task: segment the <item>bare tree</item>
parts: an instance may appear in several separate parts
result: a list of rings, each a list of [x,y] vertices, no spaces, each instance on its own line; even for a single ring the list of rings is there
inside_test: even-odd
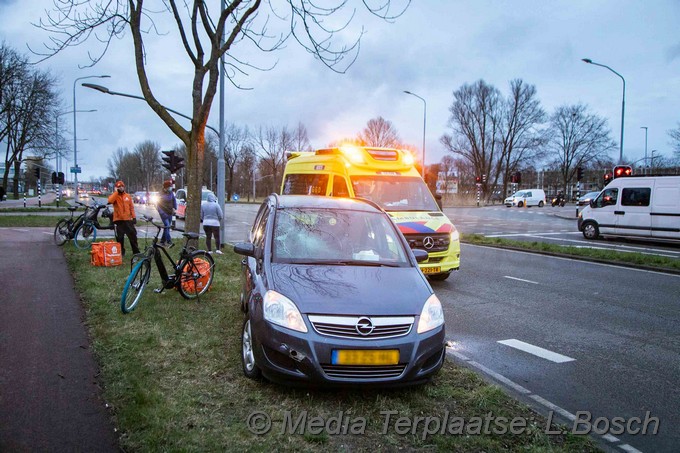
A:
[[[668,130],[668,134],[671,140],[670,144],[674,150],[675,158],[680,164],[680,122],[675,129]]]
[[[502,129],[502,99],[499,90],[480,79],[473,85],[464,84],[460,89],[454,92],[454,102],[449,109],[450,115],[447,126],[452,130],[452,134],[445,134],[439,139],[448,151],[460,156],[472,164],[477,176],[487,175],[487,180],[481,185],[485,200],[488,196],[489,179],[496,174],[503,157],[503,150],[498,138]]]
[[[281,182],[280,178],[283,173],[286,160],[286,151],[293,150],[293,134],[288,128],[284,127],[278,129],[274,127],[270,127],[264,128],[260,127],[257,134],[254,139],[256,151],[260,159],[260,168],[263,175],[272,175],[273,183],[273,187],[279,187]]]
[[[239,162],[243,157],[245,152],[249,149],[252,138],[247,127],[240,127],[233,123],[229,124],[225,124],[224,131],[225,131],[224,150],[223,149],[225,163],[227,170],[227,174],[226,189],[227,193],[226,200],[231,199],[235,187],[234,180],[235,171]]]
[[[502,157],[494,174],[493,186],[497,185],[499,176],[503,178],[503,194],[507,193],[507,187],[511,174],[521,168],[523,164],[541,159],[546,137],[545,131],[540,129],[541,125],[546,122],[547,116],[537,97],[535,85],[528,85],[520,79],[516,79],[510,82],[510,94],[504,103],[502,115],[499,141],[502,148]]]
[[[550,119],[549,136],[547,144],[547,151],[552,158],[554,167],[559,171],[562,181],[562,188],[566,194],[568,184],[573,178],[579,165],[584,167],[600,159],[606,159],[607,155],[616,145],[610,137],[610,130],[605,119],[589,112],[587,106],[579,104],[577,105],[566,105],[558,107],[552,115]]]
[[[185,1],[166,0],[161,3],[166,11],[158,11],[156,2],[147,7],[142,0],[60,0],[54,2],[54,7],[37,25],[51,32],[51,40],[44,53],[46,59],[70,46],[79,45],[93,35],[102,46],[101,52],[91,57],[92,66],[103,57],[113,38],[123,36],[128,29],[133,39],[137,76],[143,96],[150,107],[187,148],[187,166],[188,205],[186,231],[198,232],[201,195],[201,175],[204,169],[205,149],[205,129],[218,84],[219,61],[223,55],[228,59],[230,72],[222,68],[230,79],[236,74],[244,73],[241,68],[248,64],[236,59],[233,50],[241,46],[254,45],[256,49],[268,51],[278,48],[291,36],[324,64],[341,73],[357,58],[360,36],[348,45],[334,46],[334,38],[341,30],[346,37],[346,28],[355,14],[348,0],[335,0],[322,6],[307,0],[233,0],[228,2],[224,10],[211,13],[206,0]],[[193,103],[191,129],[183,128],[158,99],[151,86],[145,62],[146,43],[155,31],[160,36],[168,34],[160,31],[155,19],[162,14],[169,15],[177,26],[175,30],[193,67],[194,76],[190,90]],[[371,14],[386,19],[394,19],[403,13],[410,0],[402,0],[406,5],[393,13],[392,0],[361,0]],[[287,24],[288,30],[277,36],[270,31],[274,22]],[[330,23],[339,24],[335,29]]]
[[[6,190],[10,165],[14,165],[13,187],[14,197],[18,198],[21,163],[24,158],[24,152],[31,150],[34,156],[43,159],[49,156],[52,152],[52,148],[54,131],[51,126],[59,100],[56,90],[56,80],[47,72],[37,70],[30,72],[22,72],[10,83],[5,95],[7,95],[4,108],[4,119],[5,138],[7,145],[5,152],[5,171],[2,188]]]
[[[368,146],[391,148],[400,148],[400,140],[397,131],[392,122],[389,121],[380,116],[368,121],[366,126],[358,136],[359,141]]]
[[[142,178],[142,183],[145,190],[150,191],[154,188],[159,191],[162,184],[162,170],[160,152],[160,145],[155,142],[147,140],[135,146],[134,152],[138,157],[140,164],[140,170]]]
[[[292,133],[292,145],[291,150],[300,151],[312,151],[312,147],[309,141],[308,134],[306,127],[300,121],[295,129]]]

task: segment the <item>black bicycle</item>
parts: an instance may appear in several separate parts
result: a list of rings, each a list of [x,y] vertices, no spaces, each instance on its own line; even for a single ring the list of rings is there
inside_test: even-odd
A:
[[[100,204],[93,197],[93,204],[88,206],[76,200],[75,203],[84,207],[85,211],[77,217],[74,218],[74,212],[79,208],[75,207],[68,207],[72,217],[60,219],[54,230],[54,241],[56,245],[61,246],[73,238],[74,244],[77,248],[89,248],[96,239],[98,229],[113,229],[114,225],[112,221],[113,215],[112,209],[105,204]],[[104,226],[99,223],[100,211],[102,217],[109,218],[109,224]]]
[[[214,261],[211,255],[204,250],[198,250],[193,247],[188,247],[188,241],[198,239],[199,235],[195,233],[182,233],[186,239],[177,261],[173,260],[165,248],[158,244],[158,238],[165,225],[153,222],[153,218],[142,215],[142,219],[154,225],[157,229],[156,234],[151,243],[144,252],[134,255],[131,262],[131,271],[123,289],[121,300],[121,309],[124,314],[130,313],[137,305],[150,279],[152,258],[156,264],[163,284],[154,292],[159,293],[166,289],[176,288],[185,299],[194,299],[199,297],[209,290],[214,277]],[[170,268],[172,273],[168,273],[164,260],[171,263]]]

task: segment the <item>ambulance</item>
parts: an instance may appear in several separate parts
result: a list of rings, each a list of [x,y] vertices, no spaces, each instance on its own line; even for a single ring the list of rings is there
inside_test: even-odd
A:
[[[412,249],[421,249],[428,252],[429,260],[419,263],[421,271],[432,280],[444,280],[460,266],[460,248],[459,233],[453,224],[440,209],[424,181],[414,166],[413,155],[407,151],[397,149],[345,145],[335,148],[322,149],[312,152],[289,152],[282,182],[281,195],[310,195],[365,198],[374,202],[387,212],[404,235]]]

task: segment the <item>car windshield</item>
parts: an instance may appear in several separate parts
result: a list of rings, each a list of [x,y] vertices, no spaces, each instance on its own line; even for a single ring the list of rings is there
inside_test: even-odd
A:
[[[356,197],[365,198],[375,202],[387,211],[440,211],[428,187],[420,177],[411,177],[387,175],[371,175],[369,176],[352,176],[351,181]]]
[[[404,247],[392,222],[383,213],[345,210],[294,208],[282,208],[277,211],[272,244],[273,262],[284,263],[302,263],[306,264],[321,263],[333,265],[388,266],[401,267],[410,266]]]

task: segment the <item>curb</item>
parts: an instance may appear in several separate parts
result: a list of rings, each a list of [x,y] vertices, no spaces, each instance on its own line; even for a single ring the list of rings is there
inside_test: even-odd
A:
[[[536,254],[590,262],[601,264],[606,264],[623,267],[664,273],[676,275],[680,275],[680,269],[675,269],[634,264],[625,262],[608,260],[597,258],[577,255],[573,255],[565,253],[551,252],[527,249],[518,247],[503,245],[499,245],[479,244],[462,240],[460,242],[465,244],[483,247],[502,249]]]

